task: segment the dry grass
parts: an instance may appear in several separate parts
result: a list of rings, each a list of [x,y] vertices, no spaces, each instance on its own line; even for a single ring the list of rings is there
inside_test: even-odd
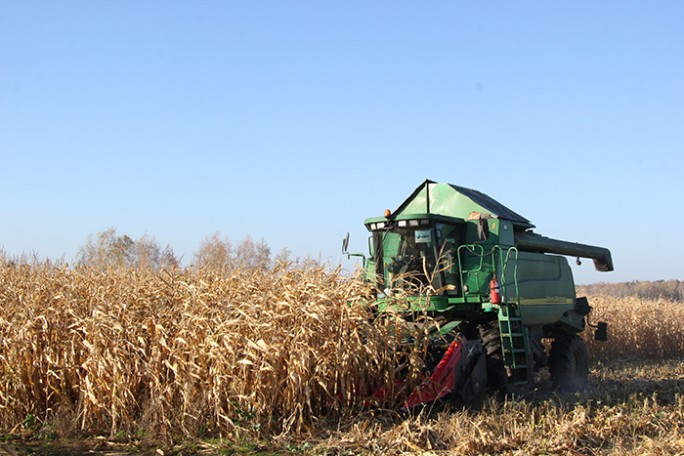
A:
[[[583,395],[559,398],[547,392],[523,401],[485,402],[480,409],[454,410],[437,415],[402,417],[392,411],[365,411],[358,405],[375,388],[392,383],[399,344],[390,330],[397,317],[374,320],[371,313],[360,304],[368,290],[358,282],[318,267],[234,271],[228,274],[182,270],[154,272],[146,269],[68,267],[49,264],[10,264],[0,260],[0,429],[6,434],[49,428],[58,436],[108,435],[131,439],[144,435],[165,442],[219,436],[234,442],[243,439],[259,442],[269,438],[272,445],[306,441],[322,452],[387,453],[447,450],[462,454],[516,453],[520,454],[683,453],[684,417],[684,372],[678,363],[637,367],[656,360],[681,360],[684,353],[684,303],[631,299],[589,298],[595,310],[591,321],[609,321],[611,340],[606,344],[588,341],[592,356],[601,363],[592,373],[592,389]],[[631,360],[627,368],[616,360]],[[409,355],[416,369],[421,363]]]
[[[684,367],[678,363],[667,363],[664,368],[653,365],[637,367],[618,366],[591,372],[592,386],[585,393],[565,396],[557,396],[547,392],[522,400],[500,402],[490,399],[479,407],[467,409],[452,409],[432,416],[418,415],[384,424],[374,417],[360,417],[343,432],[338,433],[318,445],[336,452],[346,450],[352,453],[381,454],[431,453],[465,455],[499,454],[518,455],[640,455],[663,454],[684,454]]]

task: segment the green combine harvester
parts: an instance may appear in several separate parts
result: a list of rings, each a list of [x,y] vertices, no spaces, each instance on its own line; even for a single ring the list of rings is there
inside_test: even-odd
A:
[[[587,326],[591,307],[585,297],[577,297],[571,269],[565,256],[593,259],[597,271],[613,271],[611,252],[605,248],[551,239],[532,232],[533,223],[481,192],[446,183],[438,183],[426,180],[394,212],[386,211],[384,216],[367,219],[364,224],[371,233],[369,241],[370,256],[347,253],[349,235],[342,244],[344,254],[363,256],[366,278],[376,285],[379,312],[401,311],[408,317],[421,311],[441,322],[429,366],[435,367],[427,373],[423,384],[414,390],[404,404],[408,408],[427,403],[451,394],[466,402],[478,397],[486,388],[520,394],[532,388],[536,370],[548,367],[555,387],[564,390],[581,390],[588,382],[589,362],[586,346],[579,336]],[[607,340],[607,323],[600,322],[594,327],[596,340]],[[399,310],[393,295],[402,295],[402,306]],[[551,343],[549,352],[544,348],[543,339]]]

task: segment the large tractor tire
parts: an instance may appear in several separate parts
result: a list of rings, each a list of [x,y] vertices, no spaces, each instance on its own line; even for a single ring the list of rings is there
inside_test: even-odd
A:
[[[588,385],[589,364],[589,358],[587,349],[583,340],[577,336],[564,335],[556,338],[551,347],[549,364],[551,377],[554,388],[563,391],[581,391]]]
[[[487,383],[488,387],[494,390],[505,390],[507,383],[507,375],[503,359],[503,353],[498,320],[493,320],[478,325],[479,334],[486,357]]]

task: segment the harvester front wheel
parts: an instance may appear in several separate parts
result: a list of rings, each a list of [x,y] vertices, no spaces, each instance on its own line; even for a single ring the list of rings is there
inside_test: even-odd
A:
[[[577,336],[562,335],[556,338],[551,347],[549,364],[551,377],[554,388],[563,391],[578,391],[582,390],[587,386],[589,369],[589,358],[587,349],[583,340]]]
[[[507,384],[507,375],[504,364],[502,352],[502,346],[499,327],[497,319],[480,324],[478,327],[480,337],[486,357],[487,382],[489,387],[494,390],[503,390]]]

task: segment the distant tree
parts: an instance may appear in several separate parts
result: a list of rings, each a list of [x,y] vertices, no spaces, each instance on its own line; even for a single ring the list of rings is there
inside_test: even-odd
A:
[[[684,301],[684,282],[677,280],[638,281],[618,283],[601,283],[586,285],[579,285],[577,288],[579,294],[600,295],[622,298],[627,297],[635,297],[645,299],[664,299],[672,301]]]
[[[232,263],[233,267],[240,268],[246,268],[244,269],[255,267],[256,247],[250,235],[247,235],[236,248]]]
[[[252,269],[268,269],[271,264],[271,250],[263,238],[259,242],[255,243],[250,235],[247,235],[236,248],[233,260],[233,267],[237,268]]]
[[[127,236],[118,236],[114,228],[111,228],[99,233],[94,237],[89,235],[87,241],[79,250],[77,257],[77,262],[81,264],[90,265],[108,266],[109,265],[123,264],[127,262],[127,245],[133,241]]]
[[[181,263],[179,258],[177,258],[171,246],[167,244],[167,245],[161,253],[159,261],[159,264],[162,269],[176,269],[181,267]]]
[[[216,232],[205,239],[200,245],[199,249],[195,254],[195,259],[194,264],[196,268],[203,269],[223,270],[232,267],[232,245],[227,238],[222,239],[219,232]]]
[[[147,266],[153,269],[160,269],[161,250],[155,239],[145,234],[136,241],[135,240],[131,249],[133,253],[131,260],[131,264],[141,267]]]
[[[284,265],[291,261],[291,257],[292,253],[287,247],[284,247],[276,256],[273,261],[276,265]]]
[[[160,269],[161,259],[161,250],[154,237],[144,235],[136,241],[127,235],[118,235],[115,228],[110,228],[94,236],[88,236],[86,243],[78,250],[77,259],[78,264],[101,267],[105,268],[111,266],[140,267],[148,267],[154,269]]]
[[[263,238],[255,243],[249,234],[234,248],[228,238],[221,238],[220,233],[216,232],[202,242],[199,249],[195,254],[195,267],[201,269],[223,270],[228,271],[235,269],[268,269],[271,265],[271,249]]]
[[[271,253],[271,249],[263,238],[255,245],[256,251],[256,255],[255,259],[256,267],[263,269],[268,269],[272,266]]]

